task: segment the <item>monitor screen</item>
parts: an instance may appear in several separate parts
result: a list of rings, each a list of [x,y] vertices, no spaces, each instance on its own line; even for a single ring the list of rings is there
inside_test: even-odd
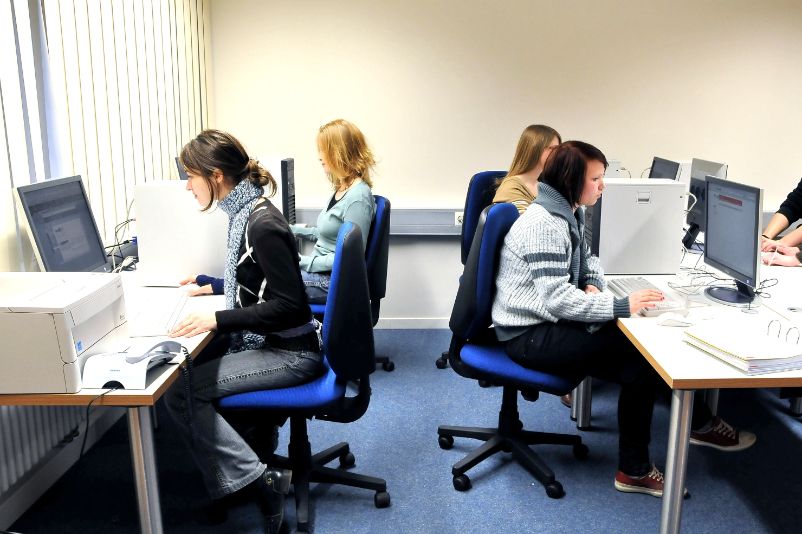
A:
[[[713,299],[727,304],[744,305],[751,303],[755,295],[754,291],[759,282],[759,267],[761,262],[759,240],[762,210],[762,190],[757,188],[708,176],[706,182],[706,228],[704,254],[705,263],[733,277],[737,287],[711,287],[706,290],[706,294]]]
[[[696,224],[703,233],[705,230],[705,191],[706,186],[705,181],[706,176],[711,176],[721,179],[726,179],[727,173],[727,165],[725,164],[693,158],[692,160],[690,174],[690,191],[696,198],[695,204],[693,199],[689,199],[689,209],[687,219],[688,224]]]
[[[176,157],[175,160],[178,172],[179,178],[182,180],[187,180],[188,176],[186,170],[181,162],[179,157]]]
[[[27,218],[29,231],[42,270],[62,272],[85,272],[99,270],[107,264],[105,251],[80,175],[68,178],[56,179],[17,188],[20,201]]]
[[[295,190],[294,175],[294,158],[286,158],[281,160],[281,198],[283,215],[289,224],[296,224]]]
[[[679,163],[654,156],[652,165],[650,169],[649,178],[658,178],[677,179],[679,171],[680,165]]]

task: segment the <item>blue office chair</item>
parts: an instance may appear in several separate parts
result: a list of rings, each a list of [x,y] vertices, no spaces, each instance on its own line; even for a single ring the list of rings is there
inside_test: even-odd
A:
[[[518,210],[511,204],[504,203],[487,207],[480,218],[456,298],[449,325],[454,335],[449,357],[452,368],[459,374],[469,379],[484,380],[503,387],[503,395],[497,428],[442,426],[438,428],[440,448],[449,449],[453,447],[455,436],[482,440],[486,442],[452,467],[453,485],[459,491],[469,490],[472,484],[465,472],[499,451],[512,452],[514,458],[535,476],[545,486],[548,497],[559,498],[565,494],[562,486],[555,478],[554,474],[529,445],[542,443],[572,445],[575,457],[582,460],[589,452],[579,436],[525,431],[517,410],[517,393],[526,392],[528,399],[537,398],[538,392],[562,395],[573,389],[581,380],[582,376],[560,376],[532,370],[519,365],[508,357],[492,330],[491,309],[495,294],[495,280],[504,237],[518,216]]]
[[[217,405],[227,416],[256,418],[260,415],[289,416],[291,431],[287,457],[275,456],[270,465],[292,469],[299,532],[309,529],[309,485],[313,482],[344,485],[373,490],[375,506],[381,508],[390,506],[390,499],[385,480],[326,467],[334,458],[339,458],[341,468],[354,466],[354,457],[347,442],[342,442],[312,456],[306,420],[313,418],[342,423],[350,423],[360,418],[367,411],[371,391],[368,376],[375,370],[372,316],[360,231],[353,223],[346,222],[339,231],[329,293],[325,309],[322,337],[326,368],[325,374],[312,382],[288,388],[249,392],[222,398]],[[358,394],[346,398],[346,383],[354,380],[358,385]]]
[[[480,215],[485,208],[491,204],[497,188],[496,181],[506,176],[507,171],[483,171],[474,175],[469,182],[463,214],[463,223],[461,229],[461,264],[466,263]],[[444,351],[436,361],[436,366],[440,369],[446,369],[448,361],[448,351]]]
[[[371,224],[365,251],[365,260],[367,271],[373,326],[377,324],[379,317],[381,300],[385,297],[389,252],[389,237],[391,206],[390,201],[382,196],[374,195],[376,206],[376,213]],[[377,364],[381,364],[383,369],[389,372],[395,369],[394,363],[386,356],[377,356],[375,359]],[[311,304],[310,306],[314,315],[322,322],[325,312],[325,304]]]

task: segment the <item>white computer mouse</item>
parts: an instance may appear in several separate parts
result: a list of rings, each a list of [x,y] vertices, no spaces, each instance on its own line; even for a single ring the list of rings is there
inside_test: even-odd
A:
[[[686,327],[690,326],[694,323],[684,315],[688,314],[683,314],[676,312],[667,312],[660,315],[658,319],[658,324],[662,326],[682,327]]]

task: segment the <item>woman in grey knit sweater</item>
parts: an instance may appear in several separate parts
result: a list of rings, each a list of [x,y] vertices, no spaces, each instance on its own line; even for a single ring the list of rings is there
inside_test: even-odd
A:
[[[617,298],[607,291],[599,259],[590,255],[584,240],[584,206],[595,204],[602,194],[607,161],[602,152],[588,143],[569,141],[554,149],[541,176],[538,196],[533,205],[515,222],[506,238],[502,249],[492,316],[498,338],[505,343],[508,355],[523,366],[547,372],[580,377],[592,376],[619,383],[621,387],[618,408],[619,436],[619,461],[614,486],[620,491],[662,496],[663,475],[650,461],[648,449],[653,407],[657,390],[666,387],[656,372],[615,325],[615,318],[629,316],[664,299],[658,290],[637,291],[626,298]],[[714,418],[704,402],[695,402],[690,442],[730,451],[746,449],[755,442],[755,434],[735,429],[719,418]]]

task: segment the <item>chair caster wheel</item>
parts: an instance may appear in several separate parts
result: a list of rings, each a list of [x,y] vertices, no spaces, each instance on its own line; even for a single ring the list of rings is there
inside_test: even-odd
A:
[[[461,492],[468,491],[471,487],[471,482],[468,476],[464,475],[458,475],[453,477],[453,485],[456,490]]]
[[[478,383],[480,387],[484,388],[488,388],[492,386],[492,385],[489,381],[485,380],[479,380]]]
[[[440,369],[445,369],[448,365],[448,353],[446,352],[436,359],[435,363],[437,368]]]
[[[545,486],[546,492],[549,498],[558,499],[565,495],[562,485],[559,482],[555,481],[546,485]]]
[[[355,466],[355,457],[353,453],[347,452],[348,453],[341,454],[339,458],[340,468],[349,468]]]
[[[586,459],[589,453],[589,448],[585,444],[579,443],[581,444],[574,445],[572,450],[574,455],[576,459],[581,460]]]
[[[447,450],[452,448],[454,444],[454,440],[452,436],[439,436],[438,441],[439,445],[441,449]]]
[[[392,372],[395,368],[395,363],[391,361],[387,361],[389,362],[384,362],[382,365],[383,370],[387,372]]]
[[[384,508],[389,507],[391,503],[390,494],[385,491],[376,492],[374,496],[374,503],[376,508]]]

